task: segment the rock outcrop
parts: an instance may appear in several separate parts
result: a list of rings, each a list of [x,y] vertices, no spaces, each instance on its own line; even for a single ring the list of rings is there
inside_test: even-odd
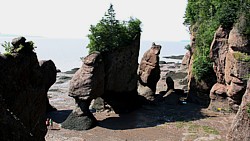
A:
[[[147,51],[144,54],[141,60],[138,70],[139,81],[138,84],[138,94],[144,97],[146,100],[153,101],[155,97],[156,87],[156,85],[160,78],[160,71],[159,60],[159,56],[161,48],[161,46],[154,43],[153,43],[151,48]]]
[[[250,103],[250,80],[249,78],[247,88],[245,93],[242,99],[242,101],[238,111],[234,119],[228,134],[227,137],[228,141],[249,141],[250,139]]]
[[[217,82],[214,86],[210,93],[211,102],[209,108],[221,108],[225,110],[232,110],[236,113],[241,102],[242,97],[246,89],[246,82],[245,77],[249,74],[250,70],[250,61],[245,58],[250,58],[249,54],[250,52],[249,46],[250,48],[249,40],[244,35],[239,33],[236,25],[231,31],[224,29],[220,27],[215,34],[213,43],[211,44],[210,55],[211,60],[212,58],[214,70],[216,74],[217,78]]]
[[[195,32],[192,32],[191,38],[191,42],[190,44],[191,48],[189,52],[190,52],[190,58],[188,59],[189,61],[188,68],[187,73],[188,71],[188,101],[201,105],[208,108],[210,99],[209,97],[209,93],[213,85],[216,81],[215,74],[209,74],[209,76],[204,78],[204,79],[198,81],[195,77],[192,71],[192,68],[194,60],[194,55],[193,55],[195,51]]]
[[[95,52],[91,54],[84,58],[82,67],[76,72],[70,82],[69,95],[75,99],[76,106],[72,113],[71,113],[67,119],[62,125],[63,128],[79,130],[86,130],[91,128],[95,126],[96,124],[96,120],[92,114],[89,110],[90,103],[92,100],[97,98],[104,94],[104,79],[105,75],[104,70],[104,64],[103,59],[100,53],[99,52]]]
[[[70,82],[69,95],[70,96],[76,98],[80,100],[91,100],[96,98],[99,97],[104,94],[104,80],[105,76],[104,69],[104,64],[103,59],[100,53],[99,52],[95,52],[91,54],[84,58],[82,67],[76,72]]]
[[[62,125],[62,127],[69,129],[80,130],[86,130],[91,128],[96,125],[96,120],[92,113],[90,112],[89,107],[92,100],[101,97],[110,105],[116,113],[121,113],[128,112],[134,109],[138,105],[137,82],[137,73],[138,61],[140,42],[140,36],[138,36],[130,46],[117,48],[111,52],[103,52],[101,53],[95,52],[91,54],[84,58],[82,67],[75,73],[70,83],[69,96],[75,98],[76,103],[76,107],[70,115]]]
[[[12,43],[13,45],[10,49],[10,53],[4,55],[0,54],[0,110],[1,114],[0,119],[0,140],[5,141],[12,140],[10,141],[30,140],[43,141],[47,131],[47,128],[45,124],[46,116],[46,107],[47,91],[49,87],[53,84],[53,80],[49,80],[57,76],[47,75],[45,71],[51,71],[49,67],[45,69],[39,65],[37,58],[36,53],[33,52],[34,47],[32,42],[25,42],[26,38],[22,37],[19,38],[13,39]],[[54,67],[52,61],[47,61],[52,64],[53,69]],[[46,62],[43,63],[45,66]]]
[[[139,102],[137,99],[138,98],[137,87],[137,83],[138,79],[137,75],[138,61],[140,45],[140,36],[137,36],[133,42],[128,46],[119,48],[116,50],[112,52],[107,52],[103,54],[105,69],[105,91],[103,96],[102,96],[105,101],[111,106],[116,113],[125,113],[132,110],[137,106],[138,106]]]
[[[227,99],[227,87],[225,84],[225,73],[226,59],[226,55],[227,57],[229,47],[228,43],[228,39],[230,30],[223,29],[222,27],[219,27],[215,33],[213,42],[212,42],[210,50],[210,57],[213,62],[213,68],[217,78],[217,81],[212,88],[210,92],[210,96],[211,100],[210,102],[209,109],[211,109],[215,110],[218,108],[223,108],[223,110],[229,110],[228,100]]]
[[[190,63],[191,56],[191,52],[190,51],[186,52],[186,53],[182,59],[182,61],[180,69],[183,70],[187,70]]]
[[[57,70],[55,65],[53,61],[51,60],[40,60],[39,63],[42,73],[44,77],[45,85],[45,90],[47,93],[49,89],[56,81]],[[55,108],[54,107],[50,105],[48,97],[47,96],[46,103],[46,113],[51,112],[49,111],[54,111],[57,109]]]
[[[226,60],[226,56],[228,52],[229,47],[228,46],[228,40],[229,32],[231,31],[221,28],[223,27],[219,27],[216,32],[214,36],[214,39],[211,45],[210,52],[210,57],[213,62],[213,68],[216,74],[217,80],[217,82],[221,84],[225,83],[225,72]]]

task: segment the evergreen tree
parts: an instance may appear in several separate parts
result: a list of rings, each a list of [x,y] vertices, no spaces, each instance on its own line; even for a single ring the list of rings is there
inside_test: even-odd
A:
[[[97,25],[91,25],[90,30],[91,34],[87,35],[90,40],[90,42],[87,47],[88,48],[90,53],[94,51],[98,51],[102,52],[107,51],[111,51],[116,48],[119,47],[129,45],[133,40],[136,35],[140,34],[141,30],[141,21],[137,19],[131,18],[128,22],[126,21],[121,22],[117,20],[115,16],[116,14],[112,4],[110,4],[110,6],[108,10],[104,15]]]

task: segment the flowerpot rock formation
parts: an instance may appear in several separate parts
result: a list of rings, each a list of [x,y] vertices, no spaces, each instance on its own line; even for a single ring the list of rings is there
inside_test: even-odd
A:
[[[90,104],[93,99],[100,97],[104,99],[104,101],[108,103],[116,113],[125,113],[130,111],[134,109],[138,106],[137,81],[137,73],[138,61],[140,42],[140,36],[137,37],[130,46],[122,47],[116,49],[111,52],[94,52],[90,54],[84,58],[82,67],[76,72],[71,80],[70,85],[69,92],[69,96],[75,98],[76,106],[72,113],[69,116],[62,125],[63,128],[71,129],[76,130],[86,130],[91,128],[95,126],[97,121],[89,109]]]
[[[139,79],[138,86],[138,94],[143,97],[147,100],[149,101],[153,101],[155,99],[156,85],[160,78],[160,74],[159,57],[161,46],[154,43],[153,43],[151,48],[147,51],[144,54],[141,60],[138,70],[138,75]]]

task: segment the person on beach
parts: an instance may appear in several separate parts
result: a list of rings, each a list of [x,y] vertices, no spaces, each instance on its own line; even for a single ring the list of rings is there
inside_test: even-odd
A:
[[[46,121],[46,125],[48,129],[53,129],[53,120],[51,118],[47,118]]]
[[[53,120],[51,119],[49,120],[50,128],[51,129],[53,129]]]

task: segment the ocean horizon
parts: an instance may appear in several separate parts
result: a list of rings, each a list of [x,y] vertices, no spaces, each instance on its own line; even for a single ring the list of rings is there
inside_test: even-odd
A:
[[[52,60],[55,64],[57,68],[58,69],[59,69],[63,72],[70,70],[74,68],[80,68],[82,64],[81,58],[87,56],[88,54],[88,50],[86,47],[90,41],[86,38],[79,39],[61,38],[57,38],[35,37],[26,37],[26,41],[33,41],[35,46],[36,46],[35,51],[39,60]],[[157,44],[158,44],[162,46],[161,52],[159,56],[161,61],[172,62],[181,62],[181,60],[162,58],[165,56],[179,55],[183,55],[188,51],[184,48],[188,43],[189,45],[189,41],[184,40],[186,41],[154,41],[156,45]],[[140,48],[138,61],[139,63],[143,55],[151,46],[153,41],[151,41],[141,40],[140,47]],[[14,37],[0,37],[0,44],[4,44],[4,41],[11,42]],[[3,53],[5,52],[3,47],[1,45],[0,50],[0,52]]]

